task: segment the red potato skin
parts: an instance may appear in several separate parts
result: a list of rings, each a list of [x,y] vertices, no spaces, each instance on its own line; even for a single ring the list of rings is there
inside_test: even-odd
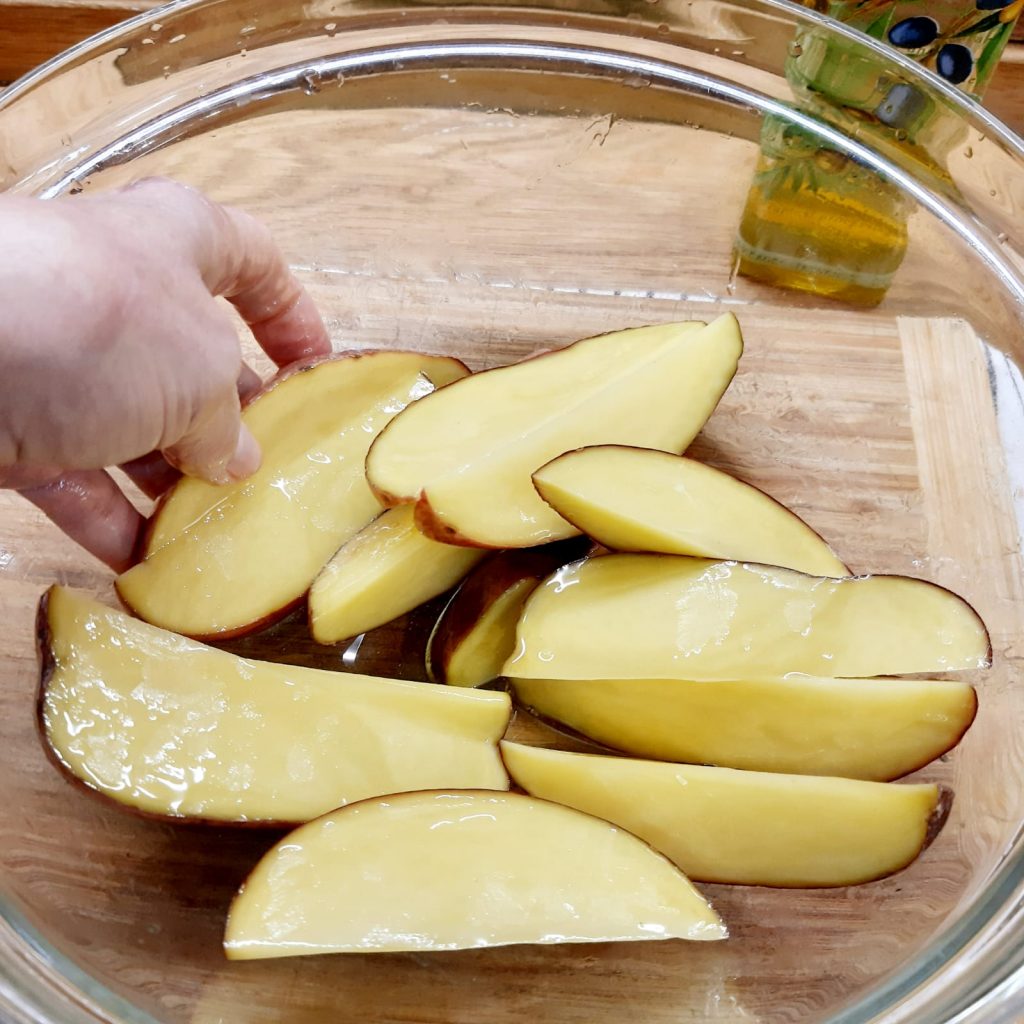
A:
[[[646,759],[623,749],[611,746],[604,742],[586,734],[559,720],[541,712],[519,698],[514,680],[507,680],[506,689],[512,697],[515,706],[555,731],[569,738],[598,746],[609,753],[629,758]],[[976,690],[972,688],[973,700],[971,712],[961,730],[950,744],[932,757],[917,764],[901,774],[876,781],[894,782],[910,776],[956,748],[961,742],[973,724],[977,716],[979,704]],[[708,767],[727,767],[709,763]]]
[[[540,497],[547,502],[542,490],[536,479],[536,475],[559,460],[573,454],[595,448],[624,451],[651,453],[692,462],[696,461],[685,456],[654,449],[622,445],[603,445],[589,446],[564,453],[551,460],[533,473],[534,487]],[[826,539],[805,521],[781,502],[756,485],[751,484],[732,473],[727,473],[734,479],[757,491],[784,511],[800,521],[828,546]],[[621,547],[613,550],[634,553],[651,553],[640,547]],[[585,532],[571,517],[555,509],[562,518],[581,531]],[[844,560],[843,564],[847,571],[847,575],[853,575]]]
[[[455,531],[439,522],[436,527],[431,524],[435,521],[432,510],[421,495],[395,495],[378,488],[368,474],[368,483],[380,502],[387,507],[405,503],[417,502],[416,519],[416,526],[429,537],[442,542],[464,546],[489,547],[460,537]],[[617,329],[575,341],[559,348],[546,348],[531,354],[516,362],[479,371],[470,376],[477,377],[507,368],[507,366],[516,366],[557,355],[585,342],[593,341],[619,332]],[[388,424],[374,440],[367,454],[367,463],[369,463],[374,447],[392,424]],[[453,539],[445,539],[444,531],[448,531]],[[427,401],[433,397],[432,393],[419,401]],[[655,323],[634,326],[657,326]],[[723,390],[723,396],[728,387],[728,383]],[[423,508],[422,514],[420,507],[422,502]],[[434,529],[438,532],[427,532]]]
[[[563,565],[576,560],[590,548],[590,541],[582,536],[531,549],[508,550],[487,558],[467,576],[444,608],[430,637],[426,658],[427,675],[433,682],[447,683],[447,668],[454,654],[470,635],[481,617],[496,600],[513,586],[524,580],[532,579],[539,583]]]
[[[482,543],[468,539],[436,516],[425,493],[421,493],[415,503],[414,514],[414,521],[417,528],[423,535],[432,540],[449,545],[497,551],[506,550],[503,546]]]

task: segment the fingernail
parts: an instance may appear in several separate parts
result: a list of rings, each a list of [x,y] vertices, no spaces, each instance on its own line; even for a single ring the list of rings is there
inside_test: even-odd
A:
[[[259,469],[261,462],[261,451],[258,443],[246,426],[242,425],[239,434],[235,451],[226,468],[227,475],[233,480],[238,481],[246,478],[254,473]]]

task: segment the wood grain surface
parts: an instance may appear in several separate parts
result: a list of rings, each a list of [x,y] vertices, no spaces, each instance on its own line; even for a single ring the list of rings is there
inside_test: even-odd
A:
[[[48,765],[32,733],[31,708],[36,670],[32,639],[33,603],[55,578],[111,599],[110,578],[13,495],[0,495],[0,611],[8,628],[0,641],[3,675],[0,746],[13,807],[0,824],[4,871],[30,902],[36,920],[94,973],[167,1020],[195,1024],[302,1024],[341,1019],[338,1006],[357,1007],[361,1023],[480,1024],[534,1019],[592,1024],[632,1014],[652,1024],[686,1021],[814,1021],[903,962],[982,881],[1007,839],[1007,824],[1024,816],[1024,791],[998,781],[1018,777],[1024,757],[1018,730],[1006,727],[1020,713],[1011,668],[1020,664],[1021,563],[988,384],[984,349],[963,322],[750,308],[740,312],[748,343],[740,374],[691,453],[745,477],[799,510],[857,571],[907,572],[950,585],[973,602],[992,628],[997,660],[992,671],[974,675],[982,698],[978,721],[959,750],[915,776],[952,785],[958,797],[948,827],[920,861],[891,879],[848,890],[809,892],[705,886],[734,936],[716,948],[679,943],[491,950],[451,955],[395,955],[238,964],[223,963],[218,948],[226,902],[272,836],[154,825],[100,806],[67,785]],[[313,645],[300,616],[229,647],[249,655],[422,679],[422,645],[439,603],[366,637],[357,653]],[[534,742],[562,743],[556,735],[520,714],[511,733]],[[461,349],[480,366],[503,357],[481,339]]]

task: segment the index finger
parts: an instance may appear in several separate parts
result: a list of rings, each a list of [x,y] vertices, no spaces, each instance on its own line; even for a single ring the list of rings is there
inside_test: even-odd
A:
[[[266,226],[243,211],[230,207],[215,205],[211,236],[202,270],[204,280],[212,293],[222,295],[232,303],[268,356],[280,367],[300,359],[330,354],[331,343],[321,317],[311,297],[292,272]]]

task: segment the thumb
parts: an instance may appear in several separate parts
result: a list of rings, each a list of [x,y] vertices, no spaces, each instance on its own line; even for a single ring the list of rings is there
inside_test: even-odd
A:
[[[193,423],[184,436],[163,452],[168,462],[185,474],[219,484],[247,478],[259,468],[261,460],[259,444],[240,418],[240,405],[237,393],[232,392],[230,396],[215,404],[210,414]]]

